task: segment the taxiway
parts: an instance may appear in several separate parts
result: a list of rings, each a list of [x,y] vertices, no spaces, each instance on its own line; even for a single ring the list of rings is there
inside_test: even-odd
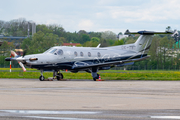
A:
[[[84,120],[88,119],[92,120],[101,119],[134,119],[180,119],[180,81],[102,81],[80,80],[58,81],[44,81],[42,82],[36,79],[0,79],[0,119],[18,119],[18,118],[31,120],[32,119],[66,119],[71,120],[78,119]]]

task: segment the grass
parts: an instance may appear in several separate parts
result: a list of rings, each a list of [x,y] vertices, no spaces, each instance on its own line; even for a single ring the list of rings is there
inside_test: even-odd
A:
[[[110,80],[153,80],[170,81],[176,81],[180,80],[180,72],[178,71],[166,71],[148,70],[135,70],[137,71],[131,70],[125,70],[127,71],[121,70],[106,70],[108,71],[103,71],[97,72],[101,75],[101,79]],[[19,68],[13,68],[11,73],[9,72],[9,68],[0,68],[0,70],[3,72],[0,72],[0,78],[31,78],[38,79],[40,75],[40,73],[38,70],[32,69],[27,69],[28,72],[20,72],[23,71]],[[64,78],[67,79],[92,79],[92,77],[90,73],[83,72],[75,73],[67,72],[63,71]],[[45,72],[43,75],[46,77],[44,78],[52,77],[54,73],[50,72]]]
[[[12,68],[11,70],[14,71],[22,71],[22,68]],[[11,68],[0,68],[0,71],[9,71],[10,69]],[[28,71],[37,71],[39,70],[28,68],[25,69]]]

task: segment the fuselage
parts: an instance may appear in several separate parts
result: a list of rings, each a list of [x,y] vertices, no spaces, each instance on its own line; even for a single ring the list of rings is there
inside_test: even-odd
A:
[[[138,52],[135,51],[131,48],[127,50],[128,47],[124,45],[125,46],[121,47],[123,49],[116,49],[113,47],[100,48],[84,47],[73,47],[61,46],[57,46],[53,47],[41,54],[37,54],[29,55],[24,56],[25,60],[26,58],[27,60],[25,65],[32,68],[41,69],[67,69],[72,70],[73,68],[73,66],[79,66],[97,64],[109,62],[118,61],[128,59],[134,56],[136,57],[140,57],[141,55],[138,56]],[[28,60],[31,58],[37,58],[37,60],[32,61]]]

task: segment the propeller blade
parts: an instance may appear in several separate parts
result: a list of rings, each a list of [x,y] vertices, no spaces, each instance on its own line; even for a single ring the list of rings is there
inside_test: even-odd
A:
[[[26,69],[22,63],[20,62],[18,62],[19,64],[22,68],[25,73]]]
[[[11,56],[16,57],[18,55],[13,51],[11,51]]]

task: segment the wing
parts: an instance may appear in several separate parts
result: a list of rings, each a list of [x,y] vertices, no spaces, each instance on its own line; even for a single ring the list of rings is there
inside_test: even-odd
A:
[[[89,64],[75,65],[72,66],[72,69],[77,70],[85,69],[95,67],[99,67],[110,66],[117,65],[118,63],[118,65],[130,62],[140,61],[146,59],[150,57],[150,55],[142,57],[141,58],[131,59],[124,60],[111,62],[102,63],[94,64],[89,65]]]

